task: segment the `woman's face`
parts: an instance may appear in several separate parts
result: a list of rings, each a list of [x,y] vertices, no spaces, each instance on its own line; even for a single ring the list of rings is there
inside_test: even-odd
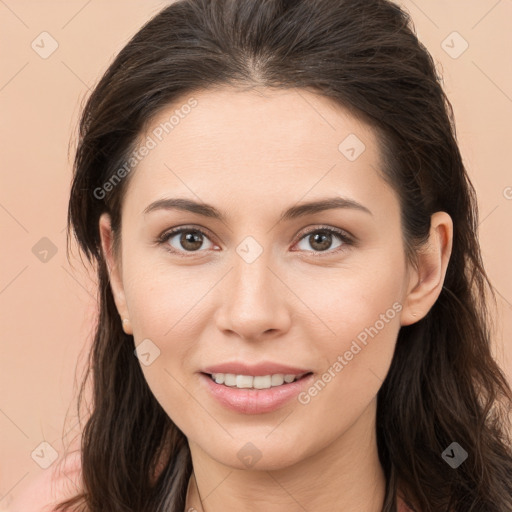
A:
[[[227,89],[194,93],[193,108],[182,108],[188,98],[160,113],[140,140],[147,147],[132,175],[123,204],[120,264],[111,275],[116,304],[134,337],[146,382],[165,411],[199,451],[228,466],[245,468],[258,458],[258,469],[284,467],[321,451],[365,418],[374,421],[375,398],[391,363],[398,331],[405,322],[406,299],[415,278],[404,257],[398,197],[380,176],[381,162],[373,130],[327,100],[308,91],[285,90],[238,91]],[[250,368],[223,368],[224,372],[249,376],[232,379],[240,385],[275,386],[259,390],[214,383],[210,375],[213,365],[242,364]],[[153,206],[157,201],[179,199],[212,207],[204,210]],[[279,374],[313,373],[294,384],[283,383]],[[339,202],[330,208],[307,208],[302,205],[328,200]],[[188,231],[158,242],[171,228],[184,228]],[[108,216],[103,216],[100,222],[103,242],[108,236]],[[214,208],[223,218],[211,215]]]

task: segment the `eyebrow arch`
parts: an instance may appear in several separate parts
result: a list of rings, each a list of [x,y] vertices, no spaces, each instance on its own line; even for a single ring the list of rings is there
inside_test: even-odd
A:
[[[312,214],[332,209],[355,209],[373,215],[371,211],[361,204],[351,199],[339,197],[333,197],[295,205],[291,207],[282,213],[278,222],[286,221]],[[145,215],[153,211],[161,209],[169,210],[176,209],[190,212],[210,218],[218,220],[225,223],[227,217],[213,206],[205,203],[202,203],[183,198],[163,198],[152,203],[144,209],[143,214]]]

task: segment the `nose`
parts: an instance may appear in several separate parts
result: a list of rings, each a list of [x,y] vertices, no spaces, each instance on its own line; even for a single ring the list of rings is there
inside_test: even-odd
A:
[[[233,336],[234,334],[243,339],[250,340],[266,339],[282,335],[290,328],[291,320],[287,302],[284,298],[290,293],[280,277],[269,265],[265,252],[254,261],[249,263],[236,254],[233,266],[224,280],[220,293],[220,304],[215,315],[217,328],[226,334]]]

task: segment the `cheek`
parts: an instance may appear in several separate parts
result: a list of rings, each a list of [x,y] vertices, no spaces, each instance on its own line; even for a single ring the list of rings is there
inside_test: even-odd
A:
[[[142,372],[151,392],[167,414],[180,429],[190,432],[192,418],[202,418],[195,421],[207,421],[201,415],[201,408],[195,409],[188,392],[191,376],[197,369],[193,367],[193,356],[197,349],[197,343],[205,326],[199,323],[205,316],[200,299],[207,291],[210,280],[205,277],[192,280],[179,278],[183,273],[163,269],[153,266],[141,266],[124,287],[133,327],[135,347],[145,347],[141,354],[150,353],[150,364],[144,365],[144,356],[139,356]],[[193,408],[194,414],[182,413]]]
[[[390,252],[379,254],[375,251],[366,261],[342,268],[331,268],[294,277],[294,284],[290,286],[307,307],[296,305],[306,310],[313,320],[310,332],[311,339],[331,340],[325,345],[338,350],[369,328],[377,324],[379,331],[393,323],[394,332],[399,328],[401,304],[406,276],[404,260],[401,254]],[[360,338],[365,338],[363,333]]]
[[[386,376],[392,361],[396,340],[400,327],[399,317],[401,306],[399,301],[392,302],[392,294],[383,294],[380,300],[367,301],[361,294],[360,300],[349,301],[348,296],[339,303],[342,309],[333,310],[329,324],[334,327],[335,334],[316,335],[316,349],[313,353],[318,361],[324,361],[315,381],[298,396],[305,431],[317,429],[318,418],[322,418],[323,439],[336,438],[341,432],[345,432],[363,413],[375,398]]]
[[[379,390],[391,363],[400,326],[400,318],[403,283],[405,276],[405,266],[400,254],[387,254],[387,264],[366,265],[358,269],[337,269],[332,279],[317,280],[315,292],[307,294],[306,286],[297,293],[316,314],[313,322],[304,324],[308,330],[307,339],[315,340],[313,353],[317,361],[322,361],[319,378],[314,386],[306,392],[301,401],[305,405],[311,404],[317,413],[328,416],[339,415],[336,403],[351,415],[362,411]]]
[[[133,258],[126,266],[126,278],[125,291],[128,307],[134,328],[134,333],[147,337],[153,336],[158,339],[170,342],[182,332],[192,334],[191,329],[197,329],[200,325],[196,322],[198,313],[201,309],[201,300],[215,282],[210,271],[196,267],[175,268],[161,256],[157,261],[149,259],[147,255],[142,254],[139,259]]]
[[[147,352],[146,347],[157,355],[149,366],[144,365],[141,356],[141,368],[151,391],[168,414],[177,424],[185,419],[186,415],[176,415],[176,411],[181,411],[190,406],[190,398],[185,390],[190,384],[197,367],[198,340],[202,339],[206,324],[212,316],[206,312],[208,292],[218,279],[211,275],[211,270],[201,271],[197,268],[190,267],[186,270],[173,268],[168,264],[139,265],[140,260],[134,260],[131,266],[127,266],[125,290],[134,336],[134,344],[137,350]]]

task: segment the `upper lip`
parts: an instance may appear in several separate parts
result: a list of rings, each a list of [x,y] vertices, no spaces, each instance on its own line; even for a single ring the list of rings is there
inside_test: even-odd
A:
[[[237,362],[227,362],[203,368],[202,372],[210,374],[219,373],[240,375],[261,376],[279,374],[299,375],[311,372],[310,370],[297,367],[293,367],[273,362],[262,362],[255,364],[249,364]]]

